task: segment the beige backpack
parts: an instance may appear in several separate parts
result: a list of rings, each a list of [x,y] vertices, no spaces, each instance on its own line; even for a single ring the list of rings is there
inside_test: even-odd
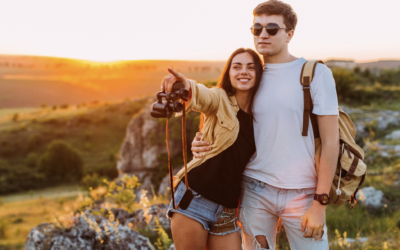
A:
[[[339,124],[340,152],[336,171],[329,196],[329,204],[341,205],[349,201],[352,209],[357,202],[356,195],[360,186],[365,182],[366,174],[366,165],[363,161],[364,157],[364,152],[362,148],[358,146],[355,142],[356,129],[350,117],[338,106],[339,112]],[[306,136],[308,135],[309,117],[310,117],[314,134],[315,144],[315,158],[317,174],[318,177],[321,152],[321,141],[319,133],[317,118],[315,114],[312,114],[313,104],[310,91],[310,86],[315,72],[316,64],[324,62],[320,61],[307,61],[303,66],[300,80],[303,87],[304,97],[303,130],[301,135]]]

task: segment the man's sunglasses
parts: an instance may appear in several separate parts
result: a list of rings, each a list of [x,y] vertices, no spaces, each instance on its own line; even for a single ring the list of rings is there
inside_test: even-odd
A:
[[[291,30],[290,29],[284,28],[279,27],[279,25],[275,23],[270,23],[265,27],[258,23],[256,23],[251,27],[251,31],[254,36],[258,36],[262,33],[262,29],[265,28],[266,28],[267,33],[272,36],[278,34],[276,33],[280,30],[278,29],[283,29],[287,31]]]

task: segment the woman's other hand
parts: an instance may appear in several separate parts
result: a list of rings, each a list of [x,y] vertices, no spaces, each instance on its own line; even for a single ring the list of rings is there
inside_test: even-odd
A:
[[[204,156],[199,152],[205,152],[210,151],[210,148],[208,147],[210,144],[210,143],[205,141],[201,141],[202,133],[198,132],[197,132],[195,137],[193,141],[192,142],[192,146],[191,150],[194,158],[201,158]]]
[[[171,91],[173,86],[176,82],[180,82],[184,83],[186,89],[190,91],[190,84],[188,80],[184,77],[184,75],[178,72],[177,72],[170,68],[168,68],[170,75],[169,75],[165,77],[164,78],[161,85],[161,90],[166,90],[166,92],[170,92]]]

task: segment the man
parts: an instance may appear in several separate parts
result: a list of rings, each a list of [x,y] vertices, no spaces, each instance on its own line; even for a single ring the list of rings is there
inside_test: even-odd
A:
[[[258,5],[253,11],[254,19],[252,29],[256,50],[264,57],[265,67],[260,87],[254,101],[254,129],[257,152],[246,167],[242,182],[242,192],[239,219],[243,226],[243,245],[245,250],[258,249],[275,249],[276,241],[276,226],[280,217],[285,228],[292,250],[307,249],[328,249],[327,232],[325,224],[325,206],[318,200],[314,200],[314,194],[329,194],[337,163],[339,135],[338,126],[338,104],[334,81],[331,71],[324,65],[318,63],[310,89],[313,102],[313,113],[317,115],[322,146],[319,174],[316,173],[314,157],[315,150],[312,126],[308,127],[308,136],[302,136],[304,100],[300,76],[303,64],[307,61],[303,58],[297,58],[289,53],[288,46],[293,37],[297,22],[297,16],[291,6],[278,0],[270,0]],[[193,157],[202,157],[200,152],[206,152],[208,143],[200,140],[202,134],[198,134],[192,144]]]

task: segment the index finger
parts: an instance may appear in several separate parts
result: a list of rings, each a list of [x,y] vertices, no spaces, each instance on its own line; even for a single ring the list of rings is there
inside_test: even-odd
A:
[[[185,80],[185,78],[181,73],[177,72],[174,70],[170,68],[168,68],[168,71],[178,79],[181,80]]]

